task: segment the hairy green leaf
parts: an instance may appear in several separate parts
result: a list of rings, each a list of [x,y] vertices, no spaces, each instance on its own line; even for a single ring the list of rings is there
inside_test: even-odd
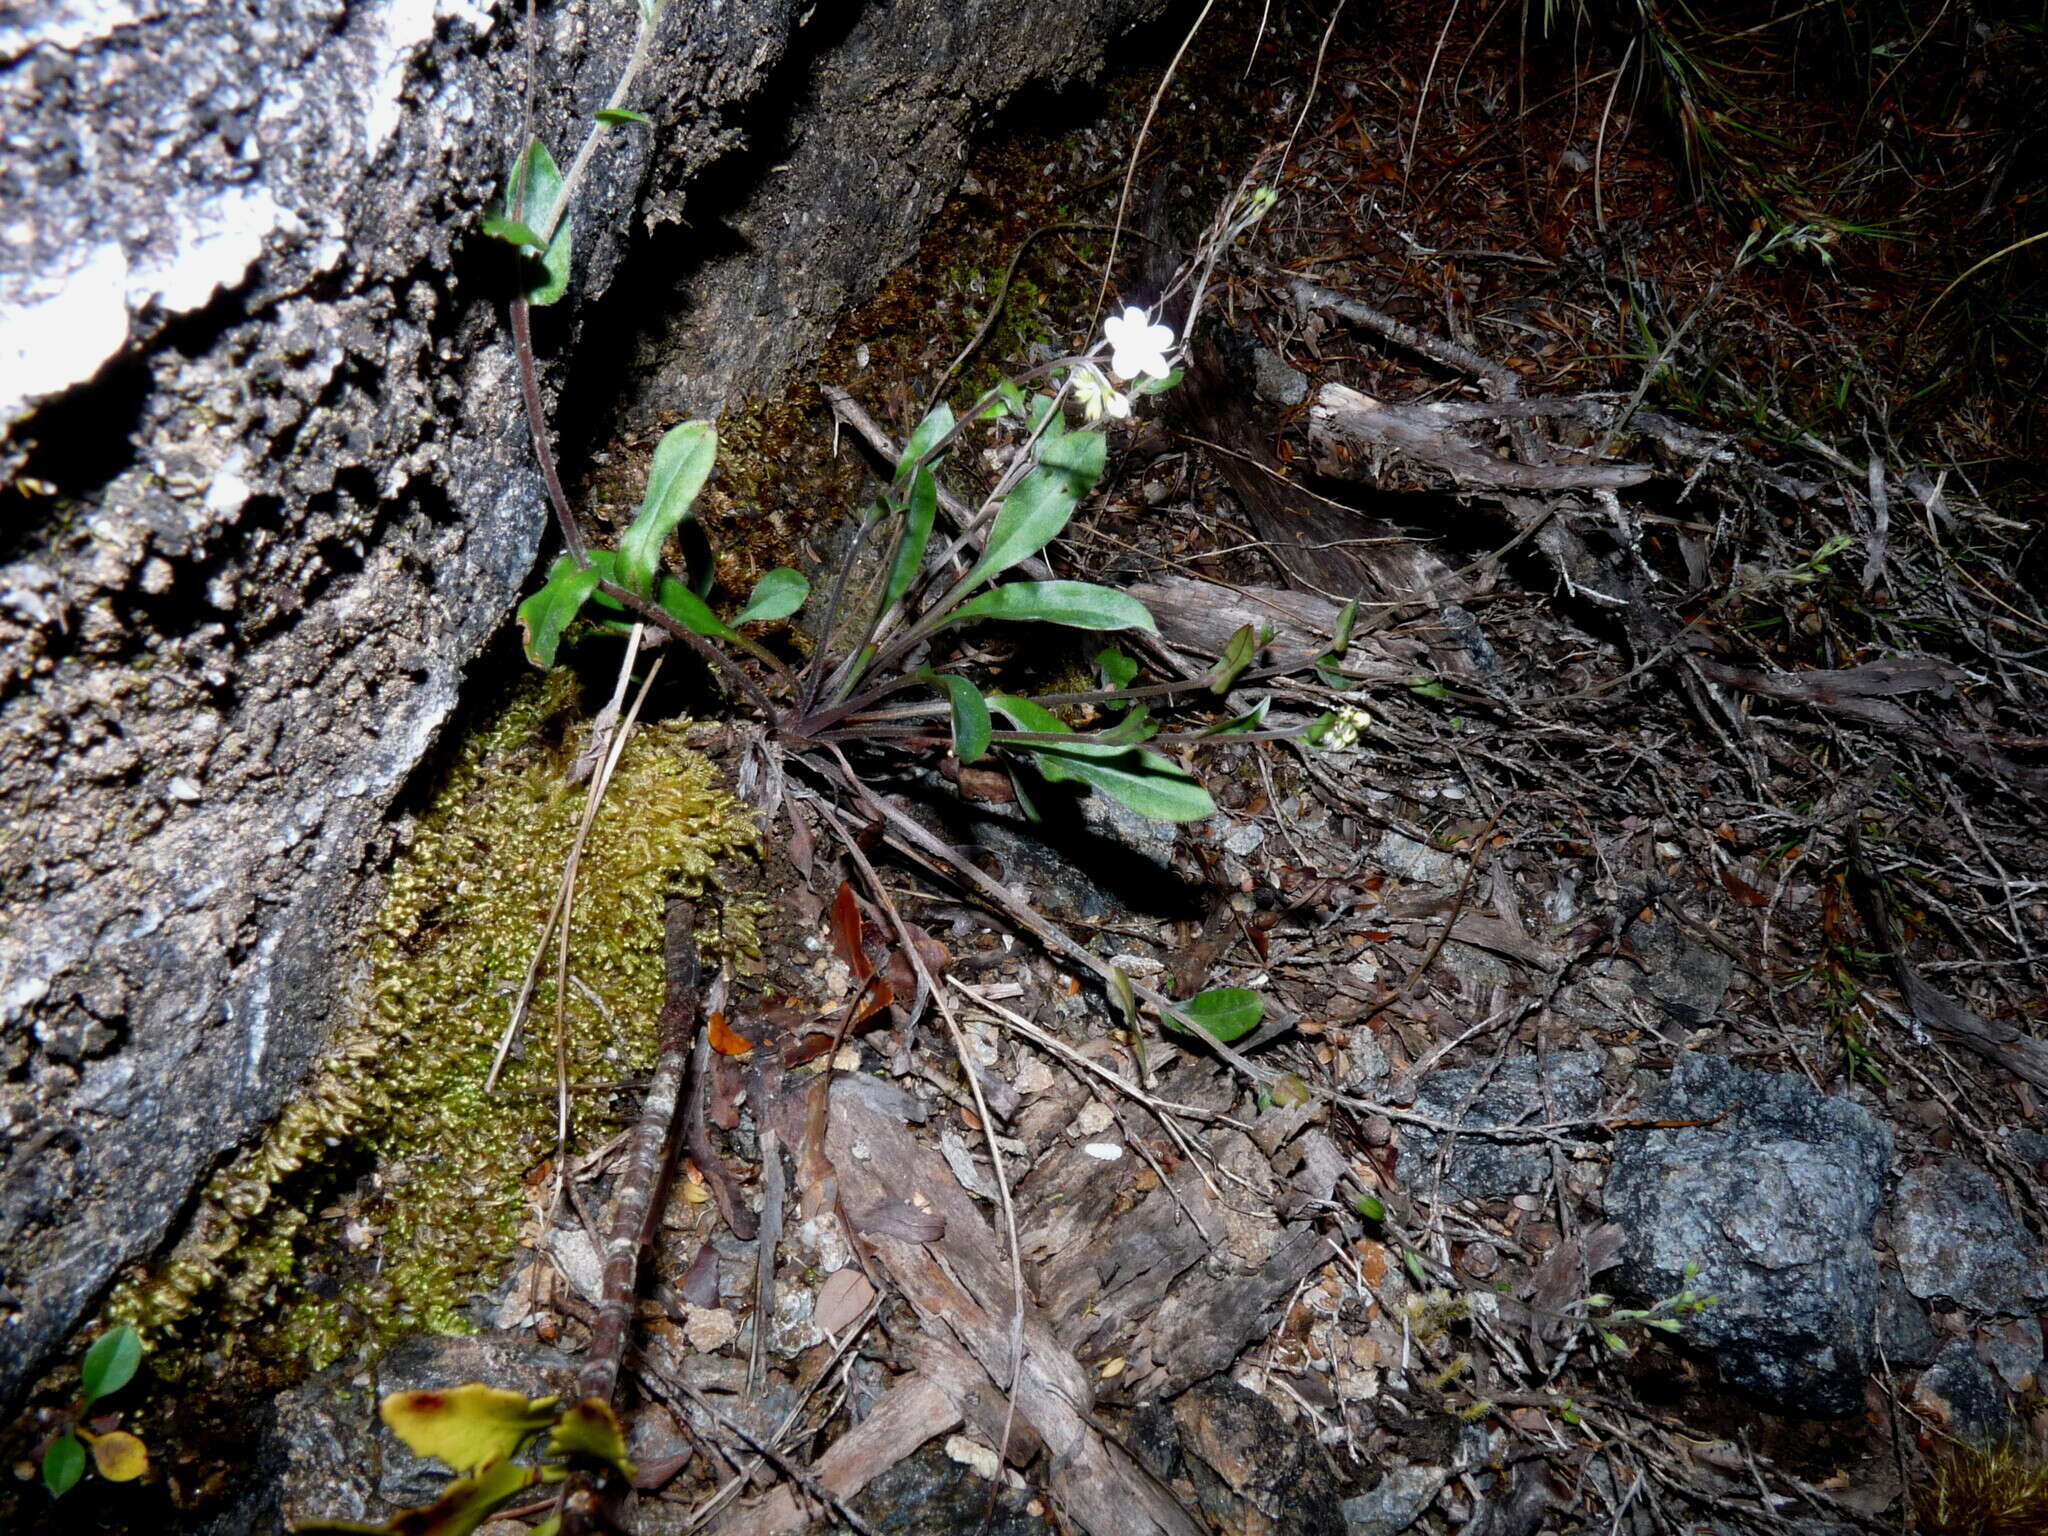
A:
[[[86,1407],[121,1389],[133,1378],[141,1360],[142,1346],[136,1328],[124,1325],[111,1330],[96,1340],[84,1357],[81,1372],[81,1390]]]
[[[531,248],[538,253],[543,244],[537,232],[521,220],[513,219],[495,212],[486,212],[481,226],[485,234],[519,247]]]
[[[1098,733],[1097,739],[1104,742],[1127,745],[1134,745],[1153,738],[1158,732],[1158,726],[1153,720],[1148,706],[1142,703],[1129,710],[1114,726]]]
[[[1259,632],[1255,626],[1247,624],[1238,628],[1229,638],[1218,661],[1208,675],[1207,684],[1211,692],[1220,697],[1228,694],[1240,674],[1251,664],[1259,649]]]
[[[714,467],[717,443],[715,427],[707,421],[690,421],[670,429],[657,446],[651,462],[645,493],[635,519],[619,545],[620,569],[619,584],[642,596],[650,595],[665,541],[688,514]]]
[[[735,639],[735,631],[717,616],[704,600],[675,578],[664,576],[661,581],[657,601],[660,607],[694,633],[713,639]]]
[[[954,428],[955,418],[950,406],[942,402],[933,408],[912,432],[905,443],[895,471],[895,482],[900,483],[912,467],[942,438]]]
[[[1225,1043],[1233,1042],[1255,1029],[1264,1018],[1264,1002],[1258,993],[1242,988],[1220,988],[1205,991],[1179,1005],[1182,1012],[1206,1032]]]
[[[807,579],[793,569],[777,568],[764,574],[756,584],[747,602],[731,622],[734,626],[749,622],[763,622],[787,617],[800,609],[808,597],[810,588]]]
[[[906,592],[920,570],[934,524],[937,507],[937,486],[932,470],[927,466],[917,469],[912,480],[903,536],[898,546],[885,589],[881,611],[887,612]]]
[[[571,223],[567,207],[557,209],[565,192],[564,179],[552,155],[543,142],[535,138],[516,162],[506,207],[509,219],[525,225],[535,236],[530,245],[539,245],[538,231],[554,226],[545,251],[538,254],[543,276],[525,291],[527,301],[538,308],[553,304],[565,294],[570,274],[572,250]]]
[[[1069,476],[1076,500],[1087,494],[1101,477],[1106,463],[1106,437],[1102,432],[1082,430],[1068,431],[1062,428],[1056,436],[1051,428],[1061,425],[1056,417],[1048,421],[1048,429],[1039,441],[1037,456],[1039,466]]]
[[[1201,820],[1215,813],[1214,802],[1199,782],[1167,758],[1130,746],[1083,741],[1055,745],[1020,744],[1014,749],[1030,756],[1041,774],[1050,781],[1077,780],[1105,793],[1129,808],[1151,819],[1175,821]],[[1061,720],[1033,701],[1008,695],[992,695],[987,702],[1023,730],[1051,734],[1071,734]]]
[[[1258,729],[1263,723],[1271,701],[1268,697],[1262,699],[1249,711],[1231,719],[1208,727],[1197,734],[1206,737],[1245,733]]]
[[[1106,647],[1095,656],[1095,664],[1106,689],[1121,690],[1130,687],[1138,675],[1139,666],[1136,661],[1115,647]]]
[[[992,730],[988,704],[978,688],[967,679],[949,674],[930,674],[930,681],[943,690],[948,696],[955,756],[964,764],[977,761],[987,754]]]
[[[1152,618],[1142,603],[1124,593],[1090,583],[1069,581],[1019,582],[991,589],[963,603],[950,617],[950,622],[983,619],[1050,622],[1087,630],[1137,629],[1156,633]]]
[[[531,664],[544,669],[552,667],[562,634],[603,579],[598,566],[578,568],[572,558],[566,555],[557,558],[543,587],[518,606],[517,617],[523,631],[525,652]]]
[[[1080,497],[1074,477],[1062,470],[1037,467],[1028,472],[1002,503],[981,556],[969,576],[970,585],[988,580],[1040,551],[1061,532],[1072,515]]]

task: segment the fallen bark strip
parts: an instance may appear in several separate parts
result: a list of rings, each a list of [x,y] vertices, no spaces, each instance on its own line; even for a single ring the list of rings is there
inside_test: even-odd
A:
[[[1312,416],[1312,438],[1321,453],[1332,456],[1360,453],[1391,457],[1447,475],[1461,489],[1560,491],[1627,488],[1651,479],[1652,471],[1639,465],[1563,465],[1515,462],[1480,448],[1459,433],[1460,419],[1429,404],[1388,404],[1343,385],[1330,382],[1320,389]]]
[[[939,1155],[920,1146],[899,1121],[870,1101],[855,1078],[834,1083],[828,1152],[840,1178],[842,1208],[858,1238],[878,1259],[931,1334],[953,1343],[996,1383],[1012,1369],[1012,1327],[1002,1303],[1011,1290],[995,1235]],[[1019,1417],[1046,1446],[1048,1490],[1072,1520],[1092,1536],[1199,1536],[1201,1528],[1150,1473],[1120,1454],[1088,1420],[1095,1398],[1087,1371],[1057,1339],[1043,1312],[1030,1306],[1023,1320],[1024,1351],[1018,1379],[1007,1386]],[[852,1214],[906,1198],[943,1224],[943,1232],[919,1244],[852,1219]]]
[[[630,1140],[618,1183],[611,1229],[605,1243],[602,1294],[577,1388],[580,1397],[612,1401],[636,1299],[639,1261],[657,1211],[657,1197],[665,1178],[699,1010],[700,967],[693,932],[695,912],[690,902],[670,900],[665,921],[665,999],[658,1023],[659,1057]]]
[[[656,1220],[679,1115],[700,1008],[700,963],[694,939],[695,906],[681,899],[669,901],[664,925],[665,999],[658,1023],[658,1060],[632,1133],[616,1188],[612,1225],[604,1243],[601,1298],[591,1323],[590,1341],[575,1385],[579,1400],[595,1400],[610,1410],[628,1338],[637,1295],[640,1260]],[[588,1473],[577,1471],[564,1486],[559,1506],[561,1531],[572,1536],[606,1525],[602,1489]]]
[[[918,1450],[925,1442],[962,1424],[962,1414],[947,1391],[924,1374],[913,1374],[887,1390],[861,1422],[839,1437],[810,1467],[812,1478],[832,1497],[849,1501],[876,1478]],[[716,1536],[776,1536],[805,1526],[812,1514],[795,1488],[782,1483],[756,1503],[729,1511],[713,1528]]]

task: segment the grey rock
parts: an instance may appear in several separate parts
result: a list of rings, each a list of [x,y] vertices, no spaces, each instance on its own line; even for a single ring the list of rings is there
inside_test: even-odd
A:
[[[0,844],[0,1250],[0,1406],[12,1403],[122,1266],[160,1247],[198,1180],[285,1104],[350,1006],[350,964],[391,839],[387,813],[455,707],[464,670],[503,623],[539,552],[547,519],[501,315],[505,270],[472,232],[520,139],[526,48],[513,10],[376,0],[212,6],[25,0],[0,18],[0,193],[9,238],[0,244],[0,476],[50,480],[57,496],[12,502],[0,564],[0,821],[35,832]],[[634,101],[656,121],[608,134],[579,203],[572,295],[537,324],[549,395],[584,333],[648,311],[680,317],[618,391],[629,416],[712,411],[779,381],[913,244],[960,172],[970,132],[1027,82],[1061,83],[1097,67],[1103,40],[1157,11],[1160,0],[1030,0],[994,11],[927,0],[853,10],[780,0],[668,6]],[[535,126],[565,162],[632,48],[635,7],[567,0],[544,13]],[[609,433],[602,399],[585,418]]]
[[[1677,922],[1667,916],[1656,922],[1633,921],[1626,932],[1638,953],[1649,995],[1671,1016],[1687,1024],[1702,1024],[1717,1014],[1733,975],[1734,960],[1722,950],[1688,937]]]
[[[1945,1423],[1950,1432],[1971,1443],[1990,1444],[2003,1437],[2010,1422],[2010,1409],[1994,1378],[1969,1340],[1958,1340],[1947,1347],[1921,1377],[1915,1397]]]
[[[1341,1507],[1349,1536],[1396,1536],[1412,1527],[1449,1480],[1449,1468],[1398,1462],[1389,1468],[1381,1483],[1368,1493],[1344,1500]]]
[[[1892,1151],[1891,1135],[1871,1113],[1850,1101],[1818,1095],[1803,1078],[1742,1070],[1719,1058],[1688,1053],[1640,1109],[1642,1118],[1712,1121],[1692,1128],[1618,1132],[1606,1193],[1607,1213],[1628,1229],[1620,1278],[1627,1289],[1657,1300],[1686,1287],[1685,1266],[1696,1262],[1695,1292],[1719,1296],[1718,1305],[1684,1320],[1684,1338],[1712,1353],[1729,1379],[1790,1410],[1830,1414],[1855,1412],[1874,1353],[1879,1285],[1871,1233]]]
[[[1909,1289],[1921,1298],[1946,1300],[1979,1312],[2017,1314],[2048,1297],[2048,1271],[2042,1266],[2040,1246],[2016,1220],[1990,1175],[1960,1158],[1947,1158],[1902,1174],[1893,1199],[1893,1232],[1902,1274]]]
[[[1598,1111],[1603,1095],[1598,1075],[1603,1058],[1596,1052],[1556,1053],[1541,1060],[1522,1058],[1504,1062],[1489,1075],[1475,1067],[1427,1073],[1417,1084],[1415,1107],[1419,1113],[1461,1125],[1498,1126],[1589,1118]],[[1549,1145],[1541,1141],[1506,1141],[1477,1136],[1455,1136],[1443,1169],[1442,1190],[1445,1197],[1493,1198],[1541,1190],[1549,1181],[1552,1166]],[[1403,1127],[1398,1176],[1404,1187],[1426,1196],[1436,1190],[1444,1136],[1437,1132]],[[1467,1102],[1483,1079],[1486,1084],[1468,1106]]]
[[[1307,398],[1310,382],[1308,376],[1290,366],[1277,353],[1261,346],[1253,352],[1254,390],[1260,398],[1273,405],[1287,407],[1301,404]]]
[[[2016,1393],[2031,1391],[2037,1382],[2043,1359],[2043,1330],[2037,1317],[2027,1317],[1990,1325],[1983,1330],[1980,1355],[2009,1390]]]
[[[1942,1347],[1943,1341],[1930,1324],[1925,1306],[1912,1295],[1895,1269],[1887,1267],[1881,1271],[1877,1323],[1877,1340],[1885,1361],[1894,1367],[1920,1367],[1931,1363]]]
[[[414,1456],[379,1424],[377,1404],[389,1392],[451,1387],[477,1381],[535,1396],[572,1393],[577,1363],[524,1337],[483,1334],[457,1337],[422,1336],[400,1342],[379,1361],[367,1381],[357,1382],[355,1366],[333,1367],[278,1397],[272,1437],[282,1460],[281,1513],[289,1525],[310,1520],[383,1520],[398,1510],[432,1501],[447,1483],[447,1469],[438,1462]]]

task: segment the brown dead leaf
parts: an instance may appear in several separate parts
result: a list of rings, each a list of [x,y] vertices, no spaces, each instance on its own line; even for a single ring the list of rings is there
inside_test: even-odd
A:
[[[755,1042],[739,1034],[728,1025],[726,1017],[722,1012],[714,1011],[708,1015],[707,1027],[710,1044],[715,1051],[727,1056],[738,1057],[748,1055],[754,1048]]]
[[[849,1266],[829,1274],[818,1292],[812,1320],[817,1328],[829,1335],[837,1335],[858,1320],[873,1300],[876,1293],[872,1285],[857,1267]]]

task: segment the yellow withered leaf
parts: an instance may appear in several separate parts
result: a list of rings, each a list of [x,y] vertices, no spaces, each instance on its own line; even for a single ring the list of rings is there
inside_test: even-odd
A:
[[[102,1434],[93,1434],[80,1427],[76,1432],[87,1444],[99,1475],[109,1482],[123,1482],[135,1480],[146,1474],[148,1467],[147,1448],[137,1436],[123,1431],[112,1431]]]
[[[456,1387],[391,1393],[381,1401],[380,1415],[388,1427],[417,1455],[435,1457],[461,1472],[513,1455],[529,1438],[554,1423],[557,1398],[527,1399],[523,1394],[474,1382]]]

